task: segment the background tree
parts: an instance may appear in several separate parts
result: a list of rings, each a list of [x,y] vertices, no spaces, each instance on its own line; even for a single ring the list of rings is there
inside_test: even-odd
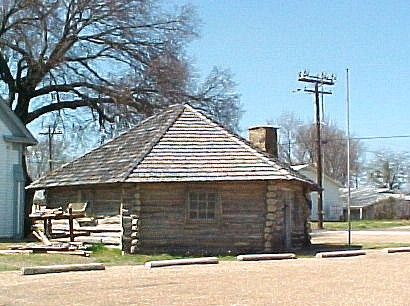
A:
[[[345,132],[334,125],[327,122],[321,126],[321,135],[323,158],[323,167],[325,174],[326,174],[344,184],[347,183],[347,162],[346,139]],[[299,128],[295,138],[296,143],[295,148],[295,155],[298,156],[298,160],[312,164],[316,162],[317,158],[316,153],[316,126],[313,124],[308,124]],[[362,146],[358,140],[351,140],[350,147],[350,169],[353,177],[358,175],[360,171],[360,157],[362,150]]]
[[[194,79],[190,73],[184,50],[186,45],[197,36],[197,18],[192,6],[183,6],[173,11],[166,11],[157,0],[103,0],[99,1],[79,0],[3,0],[0,5],[0,93],[24,124],[34,124],[37,119],[58,114],[66,126],[77,124],[80,129],[94,121],[104,128],[106,122],[120,123],[139,120],[157,110],[177,102],[192,100],[232,127],[236,128],[240,112],[238,96],[232,93],[231,82],[228,75],[215,69],[202,86],[193,86]],[[224,105],[233,109],[229,113],[223,110]],[[30,203],[26,203],[26,210],[30,210]]]
[[[280,156],[284,161],[289,162],[289,153],[292,164],[301,164],[306,163],[311,164],[315,164],[317,159],[316,154],[316,128],[315,124],[308,124],[304,123],[293,114],[284,114],[278,118],[277,123],[280,127],[280,147],[282,152]],[[329,122],[324,122],[321,127],[321,135],[323,158],[323,172],[338,181],[345,184],[347,179],[347,163],[346,140],[345,132]],[[350,152],[351,168],[352,176],[357,177],[360,173],[362,145],[358,140],[351,140]]]
[[[39,139],[39,142],[36,146],[28,148],[27,157],[27,162],[28,172],[32,179],[37,179],[46,174],[49,170],[49,161],[48,140],[45,136]],[[67,150],[69,143],[59,138],[55,137],[53,140],[52,151],[52,158],[53,167],[56,168],[64,164],[72,159],[72,156],[66,153],[70,150]]]
[[[374,157],[368,164],[366,168],[368,177],[370,182],[374,183],[378,187],[387,188],[390,190],[400,190],[403,184],[407,183],[409,175],[410,167],[410,152],[394,152],[387,150],[382,150],[374,153]]]
[[[285,112],[286,113],[281,114],[277,120],[275,125],[279,126],[279,141],[278,150],[279,158],[283,161],[291,165],[299,164],[299,158],[294,154],[297,152],[291,149],[296,145],[296,136],[299,132],[299,128],[303,125],[303,121],[297,117],[297,116],[294,112],[289,113]],[[269,120],[267,124],[273,124],[274,120]]]

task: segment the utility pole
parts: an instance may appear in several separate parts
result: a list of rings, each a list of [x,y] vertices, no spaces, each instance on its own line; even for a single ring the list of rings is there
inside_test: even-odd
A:
[[[349,248],[351,245],[351,197],[350,174],[350,102],[349,79],[349,70],[347,67],[346,72],[346,114],[347,136],[347,183],[348,189],[347,208],[348,230],[348,242]]]
[[[318,228],[323,230],[323,217],[324,213],[323,208],[323,194],[322,171],[323,168],[322,163],[321,134],[320,102],[319,95],[331,94],[331,91],[325,91],[323,87],[326,85],[333,86],[336,78],[333,74],[329,76],[324,73],[320,75],[314,76],[311,75],[306,71],[299,73],[298,81],[306,83],[310,83],[314,84],[314,89],[309,88],[305,88],[304,91],[310,93],[314,93],[315,97],[315,105],[316,137],[316,146],[317,168],[317,183],[319,188],[318,195],[317,207],[318,215]],[[319,86],[322,88],[319,91]]]
[[[288,130],[288,162],[290,166],[292,165],[291,152],[291,132],[292,131]]]
[[[53,136],[56,135],[62,134],[62,132],[58,131],[55,130],[55,126],[53,127],[50,125],[48,125],[48,129],[47,132],[42,132],[38,134],[43,135],[48,135],[48,154],[49,156],[48,161],[49,167],[49,171],[50,173],[53,169],[53,152],[52,148],[53,142]]]

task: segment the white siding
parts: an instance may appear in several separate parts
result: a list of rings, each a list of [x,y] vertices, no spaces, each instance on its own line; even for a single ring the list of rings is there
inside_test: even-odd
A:
[[[11,133],[7,126],[0,119],[0,237],[12,237],[14,233],[15,222],[13,213],[14,207],[14,191],[15,193],[13,174],[13,164],[19,164],[19,154],[18,150],[13,150],[13,145],[4,141],[3,136],[6,135],[11,135]]]
[[[323,185],[324,189],[323,194],[323,200],[324,220],[338,221],[343,215],[343,210],[344,204],[341,198],[339,190],[339,186],[330,180],[325,177],[323,181]],[[317,194],[315,191],[311,196],[312,201],[311,220],[318,220],[317,203]],[[306,169],[301,169],[300,172],[314,181],[316,181],[316,172]]]

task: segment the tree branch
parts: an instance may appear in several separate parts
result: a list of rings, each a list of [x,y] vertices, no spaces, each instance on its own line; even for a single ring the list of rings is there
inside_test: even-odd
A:
[[[11,104],[14,99],[14,97],[16,90],[15,85],[15,81],[8,66],[6,59],[4,57],[3,53],[0,53],[0,78],[7,84],[9,92],[9,98],[8,103],[10,103]]]
[[[112,98],[88,98],[86,99],[77,100],[71,101],[61,101],[63,102],[49,104],[42,107],[33,111],[28,114],[26,122],[23,122],[26,124],[30,122],[47,113],[59,110],[66,109],[76,109],[80,107],[89,107],[94,108],[99,103],[116,103]]]

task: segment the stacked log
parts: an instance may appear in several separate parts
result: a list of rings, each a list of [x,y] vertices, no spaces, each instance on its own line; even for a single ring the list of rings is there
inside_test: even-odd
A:
[[[141,203],[139,186],[124,186],[122,190],[122,208],[121,212],[122,216],[122,250],[128,253],[137,253],[141,246],[140,241],[140,219]]]
[[[82,242],[86,244],[103,244],[108,246],[119,247],[121,244],[122,230],[120,222],[120,216],[116,216],[112,217],[94,219],[94,225],[84,226],[80,226],[80,224],[74,220],[74,242]],[[68,242],[69,240],[69,226],[67,220],[54,220],[52,228],[53,230],[51,241]],[[37,224],[38,227],[43,225]]]

